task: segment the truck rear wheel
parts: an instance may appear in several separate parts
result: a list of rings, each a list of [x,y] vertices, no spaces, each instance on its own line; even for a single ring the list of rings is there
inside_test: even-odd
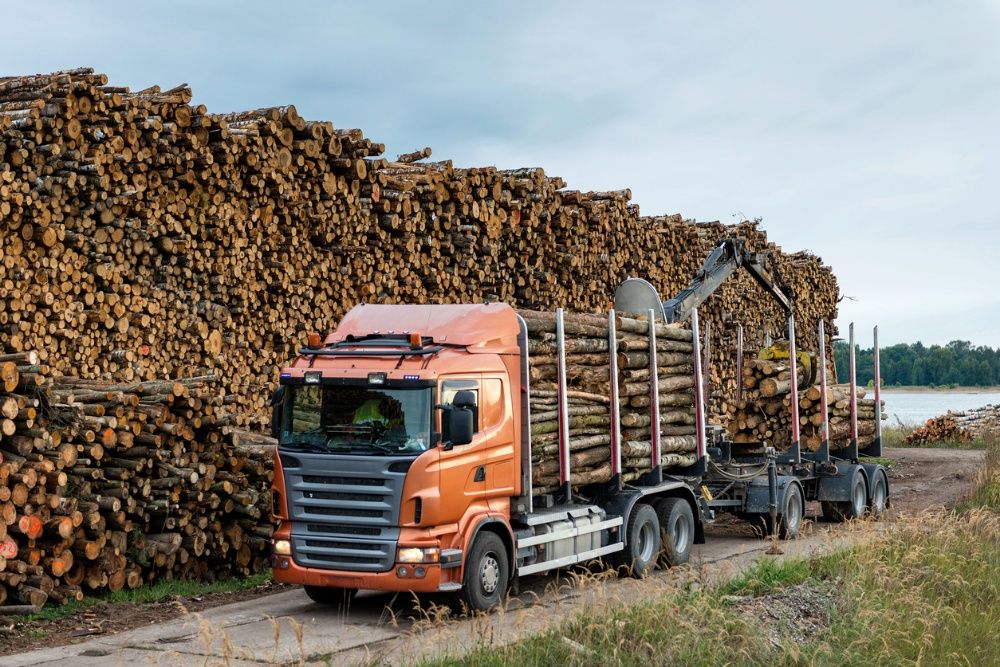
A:
[[[308,597],[315,602],[324,605],[331,606],[335,606],[339,608],[346,608],[357,592],[355,589],[349,589],[334,587],[326,587],[306,585],[304,589]]]
[[[625,533],[625,542],[623,551],[617,553],[613,563],[618,570],[624,570],[628,575],[638,578],[646,576],[654,569],[661,547],[660,523],[656,510],[649,504],[637,503],[630,514]]]
[[[500,537],[490,531],[481,531],[475,540],[465,565],[461,597],[466,606],[473,611],[486,611],[498,604],[506,592],[509,582],[509,560],[506,547]]]
[[[888,502],[888,485],[884,470],[880,469],[876,471],[872,484],[871,497],[868,510],[871,517],[877,521],[883,518]]]
[[[867,508],[867,489],[865,479],[860,468],[856,468],[851,482],[848,501],[828,501],[822,502],[822,511],[825,519],[832,522],[842,522],[862,518]]]
[[[688,562],[695,532],[694,516],[689,504],[681,498],[668,497],[658,499],[652,503],[657,512],[661,530],[662,552],[662,561],[668,566],[677,566]]]

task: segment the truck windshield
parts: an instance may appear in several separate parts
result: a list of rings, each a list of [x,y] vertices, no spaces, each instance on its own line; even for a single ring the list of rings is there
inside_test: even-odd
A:
[[[422,452],[430,447],[432,391],[430,387],[418,388],[360,387],[316,385],[289,386],[281,438],[282,448],[312,451],[377,455]]]

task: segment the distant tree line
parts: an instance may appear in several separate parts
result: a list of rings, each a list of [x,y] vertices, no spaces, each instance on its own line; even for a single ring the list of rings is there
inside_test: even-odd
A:
[[[1000,385],[1000,350],[982,346],[973,346],[969,341],[953,341],[944,346],[934,345],[928,347],[919,342],[912,344],[899,344],[883,348],[880,353],[882,385],[895,386],[939,386],[943,385],[986,386]],[[874,380],[873,350],[858,348],[856,352],[857,380],[859,384],[865,385]],[[838,379],[843,382],[849,381],[849,344],[838,340],[834,346]]]

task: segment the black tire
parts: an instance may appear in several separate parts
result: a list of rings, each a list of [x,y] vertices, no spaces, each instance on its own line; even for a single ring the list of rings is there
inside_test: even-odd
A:
[[[850,489],[850,496],[851,500],[842,502],[828,501],[822,502],[822,510],[824,519],[836,523],[863,518],[867,508],[868,495],[865,479],[860,469],[856,469],[853,476]]]
[[[497,534],[487,531],[481,531],[475,540],[465,565],[461,598],[466,607],[473,612],[486,611],[497,605],[506,593],[510,577],[509,558],[505,544]]]
[[[660,526],[662,547],[660,560],[664,565],[669,567],[681,565],[688,562],[695,535],[695,522],[693,513],[689,504],[684,499],[670,497],[655,500],[653,504],[658,516]]]
[[[630,514],[625,531],[625,545],[622,551],[615,554],[612,563],[620,573],[637,578],[641,578],[651,573],[655,567],[661,548],[660,523],[656,510],[650,505],[643,503],[637,503]]]
[[[315,602],[319,604],[346,609],[350,603],[357,591],[353,589],[314,586],[306,585],[304,589],[308,597]]]
[[[873,520],[878,521],[884,517],[888,502],[888,483],[884,470],[877,470],[872,483],[871,496],[868,505],[868,514]]]
[[[804,502],[801,487],[794,483],[788,487],[782,503],[777,509],[777,534],[780,539],[794,539],[798,536],[804,516]],[[766,539],[770,537],[774,532],[770,514],[747,513],[738,515],[751,523],[759,537]]]

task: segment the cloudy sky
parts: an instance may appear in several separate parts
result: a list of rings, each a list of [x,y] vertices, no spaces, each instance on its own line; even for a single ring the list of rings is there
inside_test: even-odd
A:
[[[88,65],[133,88],[188,82],[199,101],[216,113],[293,102],[304,116],[332,120],[337,127],[361,127],[394,155],[426,145],[460,165],[542,166],[579,189],[630,189],[646,214],[678,212],[707,221],[761,216],[772,239],[788,250],[809,249],[835,268],[844,296],[839,323],[880,324],[883,341],[941,343],[957,338],[1000,347],[1000,3],[995,1],[925,2],[700,2],[256,2],[178,1],[166,3],[4,0],[0,74],[21,74]]]

